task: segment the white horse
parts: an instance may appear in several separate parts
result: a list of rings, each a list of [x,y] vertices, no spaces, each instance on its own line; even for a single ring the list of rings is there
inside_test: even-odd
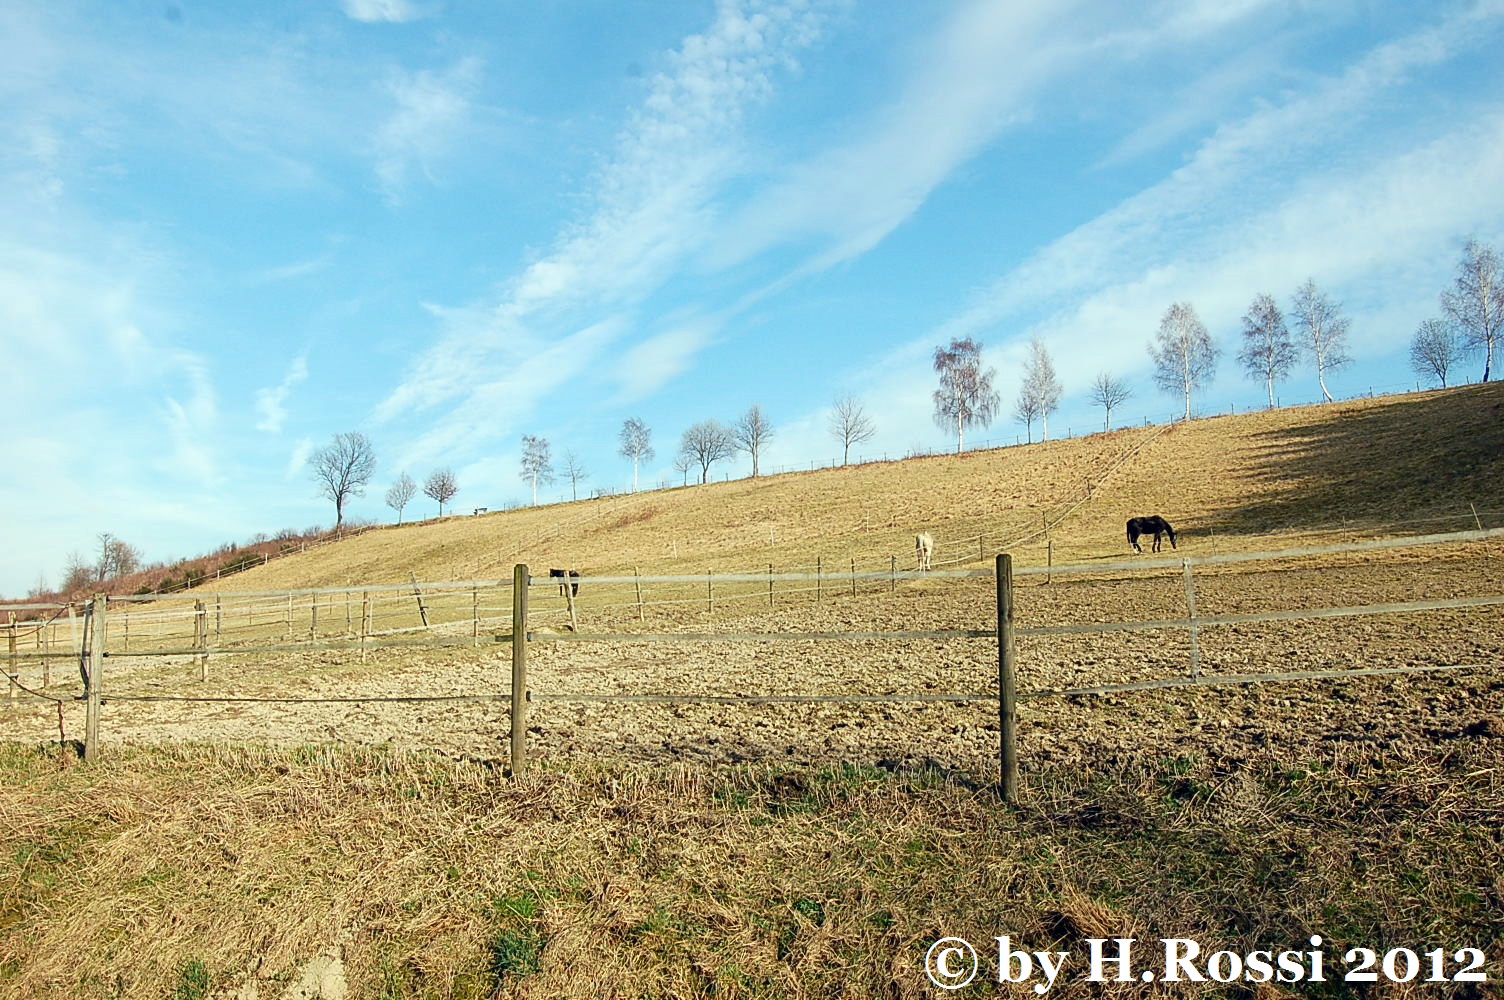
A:
[[[916,560],[920,571],[930,571],[931,563],[934,547],[933,537],[927,532],[923,532],[915,536]]]

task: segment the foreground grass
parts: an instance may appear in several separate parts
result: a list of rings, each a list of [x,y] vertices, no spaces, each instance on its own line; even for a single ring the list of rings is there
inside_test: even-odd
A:
[[[921,965],[927,947],[948,934],[984,943],[1008,933],[1016,947],[1084,953],[1087,937],[1194,937],[1209,949],[1298,949],[1321,933],[1329,957],[1356,946],[1488,950],[1487,986],[1419,986],[1427,996],[1495,996],[1504,952],[1504,740],[1484,734],[1439,748],[1400,748],[1382,760],[1338,746],[1322,761],[1267,758],[1228,769],[1216,760],[1177,758],[1029,774],[1027,800],[1011,809],[963,776],[844,768],[643,769],[577,766],[539,771],[512,782],[489,764],[377,750],[205,746],[120,750],[96,766],[61,757],[56,749],[0,744],[0,997],[177,997],[282,996],[311,957],[334,948],[342,957],[351,998],[933,996]],[[1080,967],[1057,983],[1052,996],[1095,996]],[[1301,996],[1353,996],[1342,983],[1296,986]],[[986,995],[1006,988],[977,982],[960,995]],[[1249,995],[1213,984],[1205,995]]]

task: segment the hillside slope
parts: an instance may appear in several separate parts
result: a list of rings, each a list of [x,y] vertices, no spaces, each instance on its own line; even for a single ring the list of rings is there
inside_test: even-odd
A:
[[[1121,557],[1126,548],[1122,527],[1127,517],[1157,512],[1172,520],[1193,552],[1213,540],[1220,550],[1268,548],[1271,535],[1418,533],[1473,527],[1472,505],[1496,526],[1504,495],[1504,385],[1494,384],[1218,417],[1165,426],[1137,427],[1038,444],[663,490],[379,529],[216,582],[220,591],[312,587],[419,580],[494,579],[509,577],[513,563],[576,567],[589,574],[641,570],[661,573],[806,568],[820,560],[829,568],[911,566],[913,533],[926,529],[936,537],[939,564],[974,563],[1006,548],[1025,562],[1043,562],[1048,538],[1057,562]]]

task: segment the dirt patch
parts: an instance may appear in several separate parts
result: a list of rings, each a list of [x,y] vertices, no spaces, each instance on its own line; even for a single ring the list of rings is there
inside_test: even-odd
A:
[[[933,766],[982,778],[994,773],[998,736],[995,644],[990,639],[647,643],[619,634],[628,628],[789,632],[993,627],[992,582],[946,580],[758,608],[755,601],[725,602],[715,612],[685,606],[658,611],[659,620],[639,625],[629,609],[593,609],[587,593],[580,602],[584,630],[619,636],[602,642],[534,642],[530,652],[528,754],[534,760],[608,759],[656,762],[856,762],[885,767]],[[1400,747],[1452,739],[1499,739],[1504,733],[1504,651],[1495,608],[1203,628],[1197,638],[1202,672],[1224,674],[1469,664],[1476,668],[1452,672],[1086,696],[1039,696],[1021,709],[1020,752],[1026,768],[1187,755],[1238,761],[1273,745],[1309,757],[1348,744],[1378,758]],[[350,653],[237,654],[214,659],[207,683],[183,660],[110,660],[102,728],[104,742],[235,741],[382,745],[492,762],[509,757],[510,646],[492,641],[472,649],[374,652],[366,665]],[[1499,593],[1499,562],[1486,545],[1378,562],[1351,557],[1212,572],[1196,577],[1198,611],[1210,615]],[[1182,630],[1021,637],[1019,690],[1029,692],[1183,676],[1190,667],[1189,636]],[[1185,614],[1181,574],[1023,585],[1016,592],[1020,626],[1174,618]],[[56,709],[41,706],[13,709],[4,723],[12,737],[40,741],[57,739]],[[64,732],[72,739],[83,732],[82,704],[64,705]],[[893,701],[782,703],[789,696],[836,698],[854,694]],[[223,698],[206,702],[130,701],[131,696]],[[761,704],[728,705],[694,698],[766,698]],[[975,695],[971,702],[922,701],[942,695]],[[293,704],[255,699],[308,698]]]

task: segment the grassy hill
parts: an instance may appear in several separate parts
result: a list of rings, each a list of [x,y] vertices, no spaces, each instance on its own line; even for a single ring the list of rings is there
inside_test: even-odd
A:
[[[1419,533],[1473,527],[1469,503],[1499,519],[1504,501],[1504,383],[1218,417],[1171,425],[1132,428],[1037,444],[693,486],[377,529],[216,582],[216,589],[270,589],[431,580],[507,578],[514,563],[576,567],[587,573],[727,571],[813,567],[817,558],[834,567],[912,565],[913,534],[926,529],[937,538],[939,563],[975,562],[1007,549],[1023,562],[1043,562],[1048,538],[1057,562],[1122,556],[1126,518],[1151,512],[1165,515],[1192,545],[1252,550],[1313,533]]]

